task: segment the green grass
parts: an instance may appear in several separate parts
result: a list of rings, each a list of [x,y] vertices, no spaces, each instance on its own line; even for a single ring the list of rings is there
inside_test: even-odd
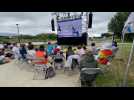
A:
[[[103,74],[104,75],[99,75],[97,78],[96,83],[97,87],[112,87],[121,86],[121,85],[123,81],[124,73],[126,66],[128,60],[129,54],[131,47],[132,44],[130,43],[128,44],[119,44],[119,50],[116,55],[116,56],[111,63],[111,64],[108,71]],[[134,85],[134,67],[133,69],[134,65],[134,58],[133,56],[132,62],[130,66],[128,77],[128,85],[129,87],[133,87]]]

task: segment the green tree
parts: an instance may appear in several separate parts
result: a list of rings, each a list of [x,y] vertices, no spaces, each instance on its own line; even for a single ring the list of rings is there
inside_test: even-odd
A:
[[[57,35],[53,33],[51,34],[48,33],[44,34],[46,33],[43,33],[39,34],[35,36],[36,38],[37,39],[41,41],[54,40],[56,40]]]
[[[48,34],[48,39],[51,40],[56,40],[57,36],[56,34]]]
[[[118,14],[117,12],[113,18],[112,18],[108,24],[108,29],[110,32],[114,32],[117,37],[120,38],[121,38],[122,29],[123,29],[126,19],[127,21],[128,15],[131,13],[129,12],[118,12]]]

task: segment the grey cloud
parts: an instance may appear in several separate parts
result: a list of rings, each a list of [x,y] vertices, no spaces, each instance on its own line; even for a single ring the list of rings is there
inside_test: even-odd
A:
[[[50,22],[51,16],[50,12],[0,12],[0,31],[3,32],[4,32],[5,29],[5,32],[14,32],[12,33],[16,32],[16,25],[14,24],[18,24],[16,23],[20,24],[20,30],[22,33],[25,32],[29,34],[37,34],[35,33],[39,31],[40,32],[39,30],[42,30],[42,32],[47,30],[49,30],[50,26]],[[24,30],[26,31],[23,31]]]
[[[117,12],[94,12],[93,15],[94,13],[93,20],[93,26],[92,31],[96,34],[100,34],[108,31],[107,28],[107,26],[110,20],[116,13]]]
[[[50,32],[51,30],[51,22],[50,24],[51,19],[52,15],[51,17],[51,12],[0,12],[0,32],[6,32],[15,33],[17,32],[16,25],[17,23],[20,24],[20,33],[23,34],[36,34],[44,32]],[[110,21],[111,17],[116,13],[114,12],[93,12],[94,16],[93,17],[93,29],[92,29],[95,33],[100,34],[100,32],[107,31],[107,23]]]
[[[11,18],[16,20],[17,21],[21,21],[25,19],[32,20],[36,19],[36,17],[32,15],[35,15],[35,13],[31,12],[2,12],[1,11],[0,16],[6,18]]]

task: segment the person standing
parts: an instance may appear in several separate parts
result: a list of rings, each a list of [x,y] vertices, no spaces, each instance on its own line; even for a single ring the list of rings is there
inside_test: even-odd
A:
[[[34,50],[34,46],[32,45],[28,47],[27,56],[28,61],[30,64],[32,60],[35,59],[35,52],[37,51]]]
[[[26,60],[27,50],[25,44],[21,44],[20,47],[20,51],[19,49],[21,57],[23,60]]]
[[[19,48],[17,45],[17,43],[13,43],[13,46],[12,51],[15,59],[18,59],[20,57]]]
[[[51,55],[53,50],[53,46],[52,46],[51,42],[48,42],[47,52],[49,56],[50,55]]]
[[[117,47],[118,46],[116,41],[112,41],[112,46]]]

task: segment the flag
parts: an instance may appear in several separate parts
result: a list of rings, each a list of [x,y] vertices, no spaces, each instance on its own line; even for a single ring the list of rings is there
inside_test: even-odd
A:
[[[127,32],[130,33],[132,32],[130,24],[127,29]]]

